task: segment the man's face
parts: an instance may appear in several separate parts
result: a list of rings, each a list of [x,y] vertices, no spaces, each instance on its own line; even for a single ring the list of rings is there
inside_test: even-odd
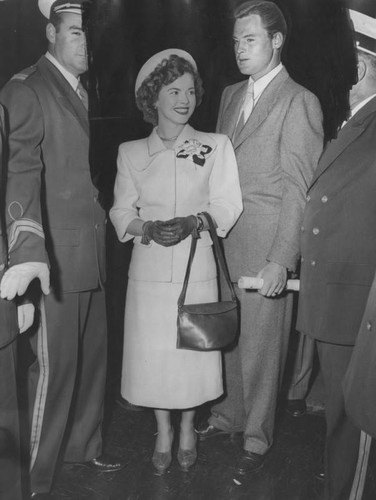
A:
[[[242,74],[252,76],[253,80],[257,80],[272,70],[280,61],[279,51],[277,50],[280,46],[281,36],[279,33],[272,38],[265,29],[259,15],[250,15],[249,17],[241,18],[235,21],[233,36],[236,61],[239,69]]]
[[[52,54],[63,67],[73,75],[77,77],[88,69],[87,60],[86,38],[82,28],[82,18],[80,14],[70,13],[65,13],[60,16],[62,16],[62,21],[60,25],[57,29],[50,23],[47,27],[47,37],[50,43],[50,50]]]

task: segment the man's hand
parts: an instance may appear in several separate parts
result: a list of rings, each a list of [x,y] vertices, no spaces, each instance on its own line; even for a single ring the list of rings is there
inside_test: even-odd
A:
[[[22,305],[18,306],[17,310],[18,314],[18,321],[19,329],[20,333],[23,333],[30,328],[33,323],[34,319],[34,315],[35,309],[32,303],[27,303]]]
[[[12,300],[16,295],[20,296],[24,294],[31,281],[36,278],[39,278],[41,285],[42,292],[47,295],[49,292],[50,281],[49,274],[49,269],[46,263],[38,262],[28,262],[22,264],[14,265],[6,271],[1,281],[0,288],[0,298],[5,299]]]
[[[262,295],[266,297],[274,297],[282,293],[285,288],[287,280],[287,269],[279,264],[273,262],[269,262],[257,275],[257,278],[263,278],[263,286],[258,292]]]

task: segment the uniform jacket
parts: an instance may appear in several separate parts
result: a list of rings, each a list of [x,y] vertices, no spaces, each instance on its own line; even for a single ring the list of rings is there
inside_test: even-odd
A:
[[[92,183],[88,158],[89,144],[89,126],[87,112],[77,94],[55,66],[43,56],[36,65],[13,77],[1,91],[0,96],[9,113],[9,143],[10,149],[7,197],[7,219],[9,234],[10,265],[28,261],[49,261],[51,268],[51,284],[57,291],[70,292],[94,289],[103,280],[105,264],[104,244],[105,224],[105,215],[98,203],[98,194]]]
[[[226,88],[223,93],[218,119],[217,130],[232,138],[237,160],[244,205],[244,211],[225,242],[225,249],[232,279],[236,282],[241,275],[255,276],[269,261],[278,263],[291,270],[295,270],[299,254],[299,234],[306,192],[323,146],[322,115],[318,100],[313,94],[293,81],[284,67],[269,84],[262,94],[240,134],[234,137],[235,128],[248,82],[241,82]]]
[[[207,211],[212,215],[218,226],[218,234],[223,237],[234,224],[242,210],[242,205],[238,174],[234,151],[228,138],[223,135],[198,132],[187,124],[175,142],[175,149],[166,149],[155,129],[148,138],[122,144],[119,149],[117,178],[115,184],[115,200],[110,216],[121,242],[134,238],[125,232],[129,223],[136,218],[144,220],[167,220]],[[169,247],[163,247],[152,241],[148,246],[141,244],[141,238],[136,236],[129,274],[132,279],[148,281],[182,282],[185,274],[191,238],[187,238],[177,245]],[[195,281],[212,279],[217,275],[211,248],[212,243],[208,232],[203,232],[198,242],[196,254],[193,264],[190,280]]]
[[[17,313],[15,303],[7,300],[0,299],[0,349],[16,338],[18,331]],[[4,110],[0,104],[0,167],[1,171],[0,182],[0,192],[1,210],[3,210],[4,204],[4,198],[6,183],[6,166],[5,143],[5,131]],[[7,243],[3,226],[4,228],[3,212],[1,215],[0,238],[0,282],[1,280],[7,265]]]
[[[297,328],[304,333],[320,340],[333,343],[350,345],[354,344],[360,325],[376,266],[376,99],[374,98],[352,117],[340,131],[337,138],[328,145],[320,160],[316,173],[308,193],[301,238],[302,254],[301,284]]]

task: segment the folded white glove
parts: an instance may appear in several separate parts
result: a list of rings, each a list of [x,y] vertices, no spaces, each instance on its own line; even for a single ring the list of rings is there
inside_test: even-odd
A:
[[[35,310],[34,305],[30,303],[27,303],[22,305],[18,306],[17,310],[18,314],[18,321],[19,329],[20,333],[23,333],[30,328],[33,323],[34,319],[34,314]]]
[[[20,296],[24,294],[31,281],[36,278],[39,278],[43,293],[47,295],[49,291],[50,280],[49,275],[49,269],[46,263],[38,262],[28,262],[12,266],[6,271],[1,281],[0,288],[0,297],[4,299],[12,300],[16,295]]]

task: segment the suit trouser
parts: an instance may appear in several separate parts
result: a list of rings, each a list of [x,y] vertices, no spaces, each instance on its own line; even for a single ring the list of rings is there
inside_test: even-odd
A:
[[[19,447],[19,429],[18,408],[16,378],[16,340],[7,346],[0,349],[0,498],[6,500],[21,500],[22,496],[21,489],[21,477]]]
[[[31,491],[41,493],[50,490],[59,457],[68,462],[84,462],[99,456],[102,450],[101,426],[103,417],[103,405],[106,375],[107,335],[104,291],[96,290],[87,292],[63,294],[61,300],[56,300],[52,293],[42,300],[40,329],[32,339],[32,347],[38,358],[30,368],[29,376],[30,388],[29,401],[34,401],[31,429]]]
[[[232,351],[224,353],[224,361],[225,397],[217,404],[213,406],[209,423],[220,429],[231,432],[244,431],[244,449],[250,451],[261,454],[265,454],[272,444],[276,409],[278,395],[282,380],[288,347],[291,322],[293,298],[291,293],[277,298],[265,298],[257,292],[237,289],[238,296],[241,308],[241,318],[240,335],[238,344]]]
[[[299,337],[295,357],[293,370],[288,392],[288,400],[301,399],[305,399],[307,395],[310,381],[313,369],[313,365],[315,349],[315,340],[305,335],[295,332]]]
[[[358,461],[358,454],[361,453],[360,446],[360,431],[346,415],[342,388],[342,384],[350,359],[354,347],[326,343],[317,341],[317,347],[325,388],[325,412],[327,428],[326,432],[325,465],[326,478],[324,500],[349,500]],[[363,466],[367,467],[367,461],[363,462]],[[359,464],[362,461],[360,456]],[[361,498],[361,491],[358,498]]]

